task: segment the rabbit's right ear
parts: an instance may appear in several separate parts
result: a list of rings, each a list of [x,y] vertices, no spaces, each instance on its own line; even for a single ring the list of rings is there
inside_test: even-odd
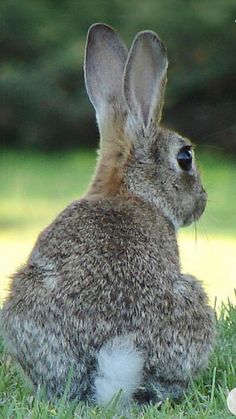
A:
[[[125,64],[127,58],[128,52],[126,47],[119,37],[110,26],[103,24],[93,24],[88,31],[85,54],[84,71],[86,89],[90,100],[96,111],[98,122],[103,118],[105,114],[110,113],[110,109],[120,107],[122,99],[122,80]]]

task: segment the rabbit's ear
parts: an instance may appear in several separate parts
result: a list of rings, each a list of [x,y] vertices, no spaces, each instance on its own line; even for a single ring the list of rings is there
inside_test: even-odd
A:
[[[148,127],[152,119],[160,121],[164,97],[166,80],[167,68],[168,64],[166,50],[158,36],[153,31],[145,31],[137,34],[133,42],[127,61],[124,74],[123,87],[123,93],[127,103],[130,113],[141,122],[144,127]]]
[[[109,111],[113,107],[119,106],[122,99],[122,81],[125,64],[128,53],[127,49],[119,37],[112,28],[104,24],[100,24],[99,23],[91,26],[88,32],[85,54],[84,70],[86,89],[91,102],[96,110],[98,121],[100,116]]]

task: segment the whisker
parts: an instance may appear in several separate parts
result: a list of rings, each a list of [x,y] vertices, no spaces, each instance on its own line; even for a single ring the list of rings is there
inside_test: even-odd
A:
[[[195,217],[194,218],[194,231],[195,245],[195,250],[197,247],[197,238],[198,240],[197,231],[197,223]]]
[[[232,130],[233,132],[236,128],[236,126],[232,125],[234,126],[229,127],[219,130],[216,131],[207,135],[208,136],[203,137],[203,139],[208,140],[206,139],[211,138],[216,135],[219,134],[231,131]]]
[[[200,228],[201,226],[202,233],[201,233],[204,238],[208,243],[209,241],[209,236],[203,221],[201,218],[199,221]]]
[[[230,151],[226,151],[224,146],[219,146],[208,144],[199,144],[198,146],[198,150],[202,152],[207,153],[208,151],[212,151],[222,156],[227,160],[225,161],[232,161],[232,154]],[[209,137],[210,139],[210,136]],[[205,139],[206,141],[206,138]]]
[[[209,206],[214,205],[215,208],[215,206],[217,202],[217,201],[210,200],[209,202],[208,200],[208,204]]]

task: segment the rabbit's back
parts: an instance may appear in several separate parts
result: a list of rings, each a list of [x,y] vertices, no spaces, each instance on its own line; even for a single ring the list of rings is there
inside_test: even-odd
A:
[[[45,277],[43,282],[48,291],[52,290],[63,300],[75,306],[78,313],[78,300],[83,312],[87,303],[89,312],[103,313],[107,317],[110,308],[113,313],[115,307],[127,311],[129,306],[140,304],[145,296],[150,302],[151,295],[158,294],[161,299],[163,293],[171,289],[175,277],[179,271],[179,267],[177,255],[177,244],[173,239],[174,233],[168,225],[161,220],[153,209],[141,201],[133,203],[132,200],[104,199],[97,201],[82,200],[72,203],[40,236],[33,251],[28,260],[28,267],[40,268]]]
[[[139,203],[125,200],[104,199],[98,202],[83,200],[72,203],[40,236],[30,256],[27,264],[15,276],[10,299],[15,305],[18,300],[19,311],[35,311],[32,315],[36,317],[41,316],[47,321],[51,311],[56,312],[64,328],[73,336],[76,352],[82,343],[87,343],[88,347],[100,347],[103,342],[115,335],[138,332],[140,344],[149,346],[150,335],[154,341],[163,339],[162,330],[174,330],[176,321],[182,321],[184,327],[197,320],[202,325],[209,313],[197,312],[196,290],[193,290],[193,301],[186,306],[186,300],[174,289],[179,274],[178,253],[174,233],[169,225],[150,207],[141,201]],[[186,335],[190,341],[194,337],[187,331]],[[194,321],[189,314],[191,311],[195,312]],[[30,304],[20,304],[24,298]],[[149,337],[145,343],[145,334]],[[197,332],[194,339],[198,339]]]
[[[166,223],[162,224],[153,209],[140,201],[138,205],[128,201],[109,199],[98,201],[76,201],[66,208],[48,228],[42,232],[25,266],[15,274],[9,299],[20,312],[39,311],[46,319],[53,306],[63,314],[64,320],[72,323],[79,334],[86,334],[86,330],[94,330],[93,341],[96,333],[98,342],[104,341],[105,328],[117,334],[140,329],[140,319],[146,317],[146,324],[153,323],[169,310],[172,304],[172,296],[173,282],[178,273],[179,268],[176,253],[172,248],[176,245]],[[21,304],[22,299],[29,301],[29,304]],[[101,333],[100,326],[104,329],[104,333]]]
[[[132,200],[124,200],[104,198],[98,201],[83,200],[74,202],[65,209],[48,228],[42,232],[28,260],[28,264],[38,263],[47,265],[47,262],[50,258],[50,264],[54,264],[57,271],[67,278],[76,281],[77,273],[84,269],[91,270],[93,276],[97,276],[96,281],[99,281],[100,272],[108,268],[122,269],[122,275],[127,274],[131,268],[133,276],[139,272],[158,265],[159,276],[168,262],[171,271],[179,271],[178,253],[174,253],[177,249],[174,230],[172,226],[162,220],[162,216],[150,206],[137,199],[134,206]],[[138,260],[140,256],[140,266],[137,266],[138,272],[134,270]],[[141,256],[146,254],[146,262]],[[79,274],[77,286],[79,286]],[[80,283],[84,288],[84,282]]]
[[[209,350],[209,333],[212,323],[212,312],[205,304],[205,294],[200,287],[193,285],[192,298],[188,300],[175,285],[179,273],[177,244],[174,238],[174,232],[168,223],[162,223],[162,216],[141,201],[133,203],[132,200],[104,199],[100,201],[92,201],[84,200],[72,203],[58,217],[39,237],[26,265],[15,274],[10,293],[2,314],[2,324],[5,335],[18,361],[36,386],[42,380],[49,383],[48,395],[62,392],[65,385],[65,381],[71,362],[76,371],[75,391],[78,398],[78,388],[89,397],[91,371],[96,370],[97,354],[104,344],[117,336],[131,336],[135,346],[141,350],[145,358],[144,373],[149,377],[151,372],[167,379],[186,382],[189,372],[197,371],[204,363]],[[53,391],[49,373],[57,374],[63,366],[63,374],[58,378],[53,375],[57,388]],[[54,368],[60,353],[60,368]]]

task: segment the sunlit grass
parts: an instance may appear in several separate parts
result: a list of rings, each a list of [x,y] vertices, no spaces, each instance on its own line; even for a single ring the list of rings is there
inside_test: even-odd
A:
[[[232,302],[234,299],[234,290],[236,287],[236,267],[235,263],[236,247],[236,240],[231,237],[217,236],[212,235],[207,239],[201,236],[200,235],[195,245],[194,239],[184,234],[181,234],[179,242],[180,246],[180,252],[182,261],[183,271],[193,274],[202,281],[207,292],[211,303],[213,307],[217,298],[216,305],[219,306],[221,301],[227,301],[228,297]]]

